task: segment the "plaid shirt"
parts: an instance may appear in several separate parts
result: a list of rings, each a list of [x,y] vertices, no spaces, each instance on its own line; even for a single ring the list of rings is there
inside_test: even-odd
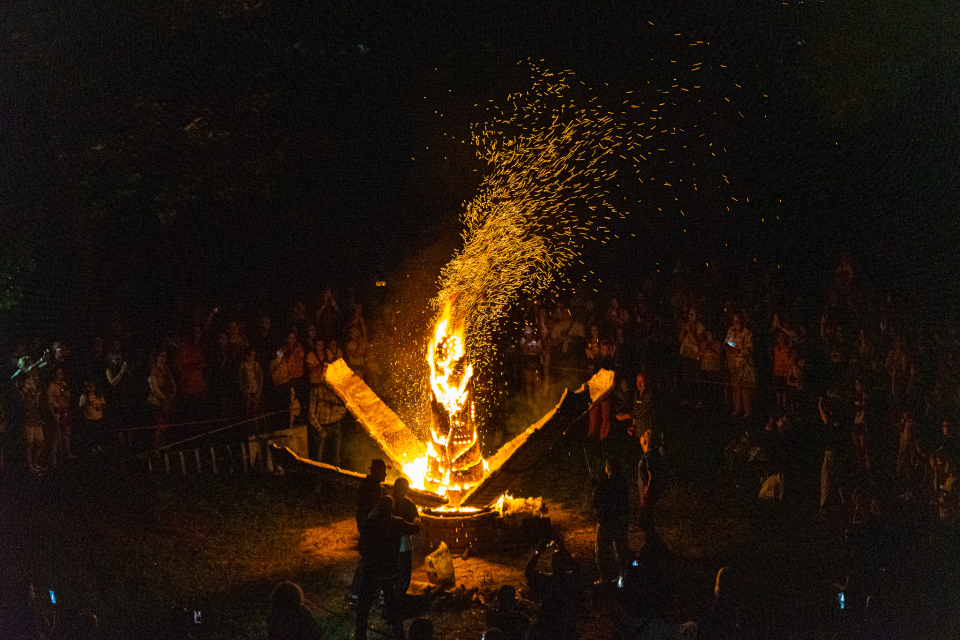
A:
[[[310,396],[309,417],[310,423],[316,428],[339,421],[346,415],[346,407],[336,394],[326,383],[313,384]]]

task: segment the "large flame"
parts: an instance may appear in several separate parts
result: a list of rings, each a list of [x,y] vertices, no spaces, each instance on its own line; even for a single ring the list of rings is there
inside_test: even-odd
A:
[[[430,439],[427,443],[427,454],[404,466],[404,472],[415,488],[430,490],[447,497],[455,508],[461,497],[477,482],[487,467],[479,453],[478,435],[475,425],[475,407],[471,399],[470,384],[473,374],[473,365],[466,361],[464,327],[454,319],[452,300],[444,308],[436,322],[427,351],[430,387],[437,412],[430,426]]]
[[[429,376],[431,388],[438,402],[444,406],[449,414],[454,415],[461,412],[467,400],[467,386],[472,376],[473,368],[471,364],[464,362],[465,351],[463,329],[459,328],[455,329],[451,328],[451,306],[448,304],[435,327],[434,336],[428,348],[427,357],[430,371]]]

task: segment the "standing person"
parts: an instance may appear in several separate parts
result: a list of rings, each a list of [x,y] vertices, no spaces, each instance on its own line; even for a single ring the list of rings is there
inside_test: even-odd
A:
[[[543,354],[540,342],[537,338],[535,329],[532,325],[526,324],[520,344],[525,395],[528,403],[533,403],[538,396],[541,382],[542,354]]]
[[[270,372],[270,366],[279,348],[279,339],[273,329],[271,317],[264,313],[259,320],[257,330],[251,337],[251,345],[256,351],[256,358],[264,373]],[[275,385],[267,384],[262,388],[261,403],[265,410],[270,411],[277,410],[280,403]]]
[[[592,501],[597,520],[595,544],[595,558],[600,574],[600,584],[609,584],[615,581],[623,574],[624,566],[630,556],[629,545],[630,486],[623,472],[623,465],[620,458],[612,456],[606,459],[606,476],[601,479],[594,490]]]
[[[83,420],[82,440],[87,450],[96,453],[103,453],[103,419],[106,401],[95,382],[90,381],[86,383],[85,389],[79,400],[79,406]]]
[[[321,301],[320,306],[317,308],[315,317],[321,337],[327,340],[334,340],[340,337],[340,311],[336,295],[334,293],[332,288],[329,284],[325,289]]]
[[[176,394],[176,385],[172,374],[167,365],[167,351],[159,351],[154,358],[148,378],[149,394],[147,399],[152,408],[156,425],[154,432],[154,446],[160,447],[167,443],[167,429],[172,413],[173,405]]]
[[[377,458],[371,461],[368,474],[361,482],[357,495],[355,515],[358,533],[362,532],[362,527],[370,513],[376,506],[383,493],[382,484],[386,480],[387,470],[386,465],[383,459]]]
[[[41,406],[42,393],[39,378],[35,369],[24,370],[17,380],[17,387],[23,419],[26,454],[29,471],[36,476],[42,472],[40,463],[44,448],[44,439]]]
[[[610,426],[611,401],[608,394],[599,401],[592,404],[589,410],[587,438],[596,438],[603,440],[609,436]],[[585,347],[584,352],[588,368],[588,372],[591,377],[597,373],[602,367],[600,360],[601,348],[601,341],[599,335],[599,328],[595,325],[591,325],[591,339]]]
[[[866,419],[867,407],[867,396],[864,390],[862,378],[858,377],[854,381],[854,387],[852,401],[854,418],[853,423],[852,438],[856,463],[859,468],[868,474],[871,470],[871,458],[868,445],[868,428]]]
[[[918,450],[916,421],[910,412],[903,411],[899,426],[899,444],[896,462],[896,473],[901,480],[908,481],[913,477],[917,464],[917,456]]]
[[[773,358],[773,367],[774,387],[777,404],[784,411],[790,409],[790,394],[791,388],[788,382],[792,370],[796,367],[799,356],[797,348],[797,333],[784,326],[780,319],[779,314],[773,314],[771,331],[774,335]]]
[[[628,431],[631,435],[635,434],[639,437],[646,433],[650,433],[652,438],[656,440],[662,440],[658,427],[658,422],[656,418],[656,409],[654,395],[647,383],[645,374],[641,373],[636,376],[636,389],[633,400],[628,413],[618,413],[616,416],[618,420],[630,420],[631,424]]]
[[[681,366],[682,380],[684,389],[682,405],[688,404],[694,399],[697,376],[700,366],[698,359],[704,337],[705,328],[699,317],[695,307],[690,307],[687,313],[687,319],[681,326],[678,340],[681,359]]]
[[[58,456],[62,453],[64,458],[73,459],[77,458],[72,452],[71,440],[72,436],[72,427],[70,411],[70,390],[66,380],[66,376],[63,368],[56,368],[47,389],[47,403],[52,421],[50,453],[50,460],[53,467],[58,467]]]
[[[350,339],[346,347],[346,353],[347,363],[351,370],[360,378],[366,380],[367,342],[360,325],[354,324],[350,329]]]
[[[355,516],[358,533],[362,536],[364,526],[371,511],[375,508],[383,494],[382,484],[386,478],[386,465],[383,459],[376,458],[371,461],[368,475],[362,480],[357,492]],[[350,594],[353,599],[358,598],[363,563],[361,562],[356,571],[350,587]]]
[[[751,414],[753,395],[756,384],[756,373],[753,357],[753,336],[751,331],[745,326],[742,314],[737,312],[733,316],[726,340],[727,360],[729,372],[733,405],[733,415],[749,418]]]
[[[279,392],[289,398],[291,414],[291,425],[302,414],[307,406],[308,399],[297,392],[302,386],[304,379],[304,351],[295,331],[291,330],[287,335],[286,343],[278,350],[276,357],[270,365],[271,377]]]
[[[398,564],[398,576],[396,586],[398,601],[402,603],[402,599],[406,594],[411,582],[414,544],[412,534],[404,534],[401,539],[401,543]],[[394,514],[401,518],[408,523],[414,524],[419,516],[417,508],[413,501],[408,497],[409,481],[406,477],[400,477],[394,483],[392,495],[394,502]]]
[[[204,331],[202,326],[198,324],[193,327],[191,336],[178,344],[174,356],[173,367],[175,371],[177,387],[179,391],[182,414],[191,420],[200,416],[207,387],[206,371],[207,363],[204,353],[202,341]]]
[[[324,372],[330,361],[331,352],[324,347],[324,341],[318,338],[315,344],[315,349],[308,355],[307,362],[310,372],[311,391],[309,408],[308,447],[310,455],[318,462],[322,462],[327,449],[328,437],[332,450],[332,464],[339,467],[341,463],[341,456],[343,424],[346,413],[346,407],[330,386],[324,381]]]
[[[374,509],[363,524],[360,541],[361,567],[355,629],[355,640],[366,640],[369,612],[378,594],[382,592],[385,603],[384,616],[391,628],[392,638],[403,640],[403,628],[401,612],[398,606],[396,584],[402,535],[418,533],[421,529],[419,518],[412,524],[393,514],[394,502],[392,496],[382,496]]]
[[[323,635],[322,630],[310,611],[305,605],[305,597],[300,586],[291,582],[283,582],[276,587],[271,596],[271,608],[266,620],[267,634],[268,640],[322,640]]]
[[[666,490],[667,476],[666,467],[660,450],[653,445],[651,431],[646,431],[640,435],[640,442],[643,454],[638,466],[639,509],[638,514],[639,523],[644,535],[644,545],[659,545],[659,538],[655,526],[655,507]]]
[[[259,415],[260,411],[261,396],[263,387],[263,372],[260,364],[257,360],[255,348],[248,348],[245,359],[241,362],[239,369],[239,386],[243,400],[244,418],[248,419]]]
[[[110,351],[105,358],[106,369],[104,375],[107,382],[107,388],[108,404],[111,408],[110,413],[111,418],[126,418],[129,410],[129,366],[122,354],[120,340],[114,340]]]
[[[825,514],[831,493],[837,488],[837,468],[838,459],[844,439],[843,428],[838,417],[828,401],[821,397],[818,403],[819,412],[824,426],[824,436],[823,441],[824,455],[821,472],[820,515]]]
[[[722,405],[722,372],[724,361],[724,352],[722,344],[710,330],[705,330],[699,357],[700,373],[703,387],[701,392],[701,396],[710,410],[719,410]]]

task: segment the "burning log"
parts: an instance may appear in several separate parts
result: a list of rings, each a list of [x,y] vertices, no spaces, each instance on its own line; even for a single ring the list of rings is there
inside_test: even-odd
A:
[[[347,366],[343,359],[339,359],[326,367],[324,375],[325,380],[396,467],[403,469],[427,455],[427,447],[377,395],[370,389],[368,385]]]
[[[298,456],[288,448],[271,443],[271,453],[275,462],[286,471],[304,473],[335,482],[348,485],[355,490],[366,475],[327,464],[318,462]],[[446,499],[432,492],[417,489],[409,487],[407,495],[417,506],[424,508],[438,508],[447,505]],[[384,482],[383,486],[388,490],[392,488],[392,484]]]

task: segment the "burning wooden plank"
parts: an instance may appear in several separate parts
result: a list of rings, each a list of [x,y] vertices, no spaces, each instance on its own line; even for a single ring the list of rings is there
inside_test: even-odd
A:
[[[371,436],[396,467],[400,469],[427,454],[427,447],[369,387],[366,383],[349,368],[342,358],[326,366],[324,377],[326,381],[345,404],[347,408]]]
[[[355,489],[366,475],[327,464],[318,462],[298,456],[288,448],[271,443],[271,453],[275,462],[285,470],[305,473],[335,482],[343,483]],[[437,508],[447,504],[447,500],[435,493],[416,489],[411,487],[408,491],[408,497],[420,507]],[[392,484],[384,483],[384,487],[388,489],[392,488]]]
[[[487,460],[489,467],[487,474],[459,503],[464,507],[481,508],[494,503],[505,493],[530,469],[536,465],[566,430],[570,426],[589,409],[592,403],[601,400],[613,387],[614,373],[602,369],[573,395],[566,389],[557,405],[536,423],[507,443],[492,457]],[[589,395],[583,394],[588,389]]]

